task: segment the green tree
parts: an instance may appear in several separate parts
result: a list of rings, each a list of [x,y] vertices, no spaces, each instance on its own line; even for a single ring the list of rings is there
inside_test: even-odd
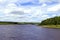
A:
[[[57,17],[49,18],[47,19],[42,21],[40,24],[41,25],[57,25],[55,26],[60,25],[60,16],[55,16]]]

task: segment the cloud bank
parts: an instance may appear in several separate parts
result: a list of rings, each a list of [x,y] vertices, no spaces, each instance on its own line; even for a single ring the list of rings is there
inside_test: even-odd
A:
[[[45,19],[56,16],[60,16],[59,12],[60,14],[60,0],[0,0],[0,21],[8,21],[21,22],[40,22]]]

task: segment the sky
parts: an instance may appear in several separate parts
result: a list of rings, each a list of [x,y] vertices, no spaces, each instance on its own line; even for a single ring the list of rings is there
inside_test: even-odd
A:
[[[18,22],[41,22],[41,21],[46,19],[49,18],[57,16],[60,16],[60,0],[0,0],[0,21],[5,21]]]

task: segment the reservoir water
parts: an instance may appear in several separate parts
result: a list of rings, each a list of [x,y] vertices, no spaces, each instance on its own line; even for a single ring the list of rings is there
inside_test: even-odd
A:
[[[60,29],[56,29],[46,28],[39,27],[35,25],[0,25],[0,40],[60,40]]]

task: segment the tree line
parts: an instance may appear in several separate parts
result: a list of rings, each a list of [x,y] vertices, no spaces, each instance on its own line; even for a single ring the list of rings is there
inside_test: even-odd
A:
[[[0,22],[0,24],[20,24],[18,25],[23,24],[27,24],[38,25],[60,25],[60,16],[55,16],[57,17],[49,18],[47,19],[42,21],[41,23],[39,22],[40,23],[36,22]]]
[[[42,21],[39,25],[60,25],[60,16],[55,16],[57,17],[49,18],[47,19]]]
[[[0,21],[0,24],[16,24],[23,25],[27,24],[38,25],[38,22],[10,22]]]

